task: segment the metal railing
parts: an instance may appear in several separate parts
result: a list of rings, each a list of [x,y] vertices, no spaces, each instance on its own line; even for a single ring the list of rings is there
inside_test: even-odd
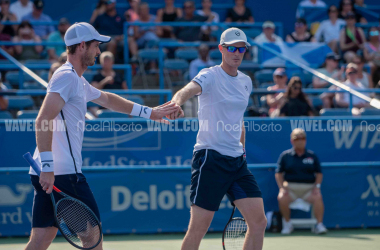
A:
[[[212,26],[216,26],[222,29],[224,29],[227,27],[251,28],[262,29],[262,22],[248,23],[230,23],[196,22],[163,22],[159,23],[153,22],[125,22],[124,25],[124,63],[129,63],[128,34],[128,30],[130,26],[138,26],[143,27],[156,26],[160,26],[183,27],[191,27]],[[283,24],[279,22],[275,22],[277,34],[281,37],[283,37]]]

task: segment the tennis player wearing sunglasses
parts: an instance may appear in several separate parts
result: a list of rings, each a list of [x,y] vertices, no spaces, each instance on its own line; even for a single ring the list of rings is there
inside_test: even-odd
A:
[[[214,214],[218,209],[221,201],[225,194],[235,204],[246,220],[248,228],[243,250],[257,250],[262,249],[264,233],[266,223],[261,192],[252,173],[248,170],[244,152],[245,138],[245,130],[243,124],[243,116],[248,104],[249,97],[252,90],[252,82],[250,78],[238,70],[248,46],[250,46],[243,31],[237,28],[230,28],[222,33],[218,50],[222,53],[222,64],[201,70],[197,76],[174,96],[172,101],[180,106],[193,96],[198,95],[199,106],[198,115],[200,126],[193,154],[190,198],[192,203],[191,210],[191,217],[187,233],[182,244],[182,250],[194,250],[198,248],[212,221]],[[173,119],[184,116],[183,111],[179,110],[167,117]]]

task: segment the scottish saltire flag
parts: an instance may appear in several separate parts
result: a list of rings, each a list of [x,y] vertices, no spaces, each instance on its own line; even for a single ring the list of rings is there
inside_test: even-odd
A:
[[[295,43],[284,43],[279,44],[267,43],[263,44],[282,54],[287,57],[314,68],[318,68],[324,63],[326,54],[332,52],[330,48],[324,43],[313,43],[309,42]],[[276,56],[270,52],[266,50],[262,49],[261,52],[260,60],[263,66],[273,66],[284,67],[289,65],[290,63]]]

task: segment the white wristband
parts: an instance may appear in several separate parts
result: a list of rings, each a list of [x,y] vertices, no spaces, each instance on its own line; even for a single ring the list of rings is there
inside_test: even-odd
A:
[[[137,116],[149,119],[151,115],[152,111],[152,108],[151,108],[134,103],[134,105],[131,113],[130,114],[130,115]]]
[[[46,151],[48,152],[42,152],[40,153],[41,163],[42,168],[41,171],[44,172],[54,172],[54,167],[53,156],[51,151]]]

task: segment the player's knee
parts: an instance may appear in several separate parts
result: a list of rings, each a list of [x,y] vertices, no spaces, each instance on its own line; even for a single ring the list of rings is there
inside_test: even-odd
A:
[[[267,220],[265,216],[266,215],[262,215],[262,216],[254,219],[256,220],[247,221],[247,223],[249,230],[256,231],[264,231],[267,225]]]

